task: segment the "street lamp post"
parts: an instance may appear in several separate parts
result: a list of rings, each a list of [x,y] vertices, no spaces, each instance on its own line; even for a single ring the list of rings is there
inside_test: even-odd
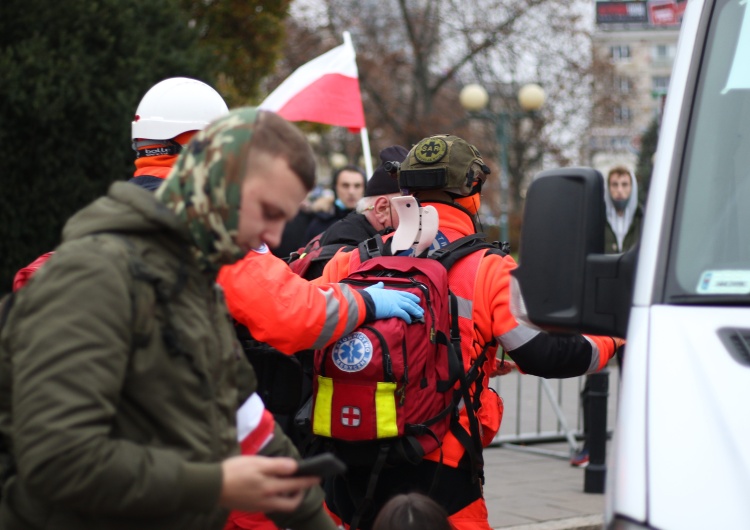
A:
[[[498,112],[494,112],[487,109],[489,96],[485,88],[478,84],[469,84],[462,89],[458,98],[463,108],[481,118],[488,119],[494,123],[497,142],[500,147],[500,163],[501,167],[500,182],[500,220],[499,224],[501,241],[509,242],[509,190],[510,186],[508,156],[508,151],[511,141],[510,133],[508,127],[510,119],[523,114],[503,110]],[[518,102],[524,113],[532,112],[541,108],[544,103],[545,97],[544,90],[538,85],[533,83],[522,86],[517,95]]]

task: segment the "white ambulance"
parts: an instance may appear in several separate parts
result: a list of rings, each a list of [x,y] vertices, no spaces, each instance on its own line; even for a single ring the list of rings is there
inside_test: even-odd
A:
[[[546,329],[627,336],[613,449],[608,459],[605,520],[607,529],[750,529],[750,0],[689,0],[682,24],[677,53],[661,125],[640,247],[623,255],[603,255],[603,185],[601,175],[588,168],[559,169],[542,173],[529,187],[515,285],[519,300],[518,314],[525,312],[529,322]]]

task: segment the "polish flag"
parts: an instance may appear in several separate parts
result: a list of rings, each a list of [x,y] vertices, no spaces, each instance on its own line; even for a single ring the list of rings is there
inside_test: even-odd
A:
[[[261,398],[257,393],[253,393],[236,412],[237,432],[237,437],[242,455],[256,455],[273,437],[275,422],[273,416],[265,408]],[[273,530],[278,528],[265,514],[258,512],[249,513],[236,510],[231,510],[222,530]]]
[[[243,455],[256,455],[273,437],[275,421],[271,413],[266,410],[261,398],[257,393],[253,393],[236,412],[237,432],[237,438]]]
[[[354,49],[348,31],[344,36],[344,43],[307,63],[296,70],[260,104],[259,109],[274,111],[289,121],[307,121],[345,127],[355,133],[365,128],[365,122]]]

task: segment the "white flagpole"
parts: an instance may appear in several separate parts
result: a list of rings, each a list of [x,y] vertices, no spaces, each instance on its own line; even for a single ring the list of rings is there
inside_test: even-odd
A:
[[[361,129],[361,134],[363,153],[367,178],[369,180],[373,173],[372,160],[369,142],[368,135],[366,126]]]
[[[368,180],[372,176],[373,172],[372,161],[367,127],[363,127],[360,131],[366,175]],[[356,56],[350,34],[347,30],[343,34],[345,44],[350,47]]]

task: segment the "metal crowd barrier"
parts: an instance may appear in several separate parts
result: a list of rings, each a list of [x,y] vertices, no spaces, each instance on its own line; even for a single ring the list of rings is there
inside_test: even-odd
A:
[[[504,403],[504,415],[500,430],[493,440],[490,446],[501,446],[523,451],[536,453],[567,460],[581,448],[583,433],[583,412],[581,404],[581,394],[586,376],[566,379],[546,379],[513,372],[504,376],[496,377],[491,380],[490,386],[498,392]],[[608,368],[608,395],[600,396],[599,403],[603,405],[606,401],[606,434],[611,435],[615,427],[617,391],[619,383],[619,372],[614,361]],[[553,449],[536,446],[540,444],[552,444],[556,442],[566,442],[565,450]]]

